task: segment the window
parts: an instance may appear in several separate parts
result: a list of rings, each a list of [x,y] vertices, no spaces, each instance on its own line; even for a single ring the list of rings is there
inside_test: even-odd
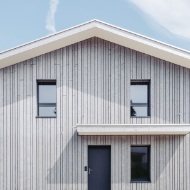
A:
[[[55,80],[53,81],[38,81],[38,115],[40,117],[55,117],[56,115],[56,82]]]
[[[150,110],[149,91],[149,81],[140,82],[138,81],[132,81],[131,84],[131,116],[139,117],[143,117],[150,116]]]
[[[150,181],[150,146],[132,146],[131,149],[131,182],[146,182]]]

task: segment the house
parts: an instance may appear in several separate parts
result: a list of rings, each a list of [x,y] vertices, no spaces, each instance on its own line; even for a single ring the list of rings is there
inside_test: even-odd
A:
[[[164,190],[190,190],[190,184],[190,79],[190,52],[160,42],[97,20],[93,20],[66,30],[9,50],[4,52],[0,53],[0,190],[44,190],[48,189],[61,190]]]

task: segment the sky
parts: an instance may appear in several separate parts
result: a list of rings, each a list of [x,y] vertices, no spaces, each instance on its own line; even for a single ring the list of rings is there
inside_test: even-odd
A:
[[[163,42],[186,50],[190,51],[190,0],[112,0],[45,0],[0,0],[0,52],[40,38],[79,24],[86,22],[93,19],[97,19],[140,34]]]

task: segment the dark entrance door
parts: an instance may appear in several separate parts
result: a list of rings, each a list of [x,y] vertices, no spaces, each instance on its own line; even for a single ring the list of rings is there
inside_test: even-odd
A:
[[[111,147],[109,146],[89,146],[88,149],[88,190],[111,190]]]

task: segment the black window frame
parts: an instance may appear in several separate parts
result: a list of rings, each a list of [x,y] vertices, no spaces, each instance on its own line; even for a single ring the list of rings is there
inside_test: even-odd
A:
[[[37,80],[37,118],[56,118],[57,116],[57,97],[56,99],[56,103],[39,103],[39,85],[55,85],[56,87],[57,83],[56,85],[56,80]],[[45,116],[40,116],[39,113],[39,109],[40,105],[45,107],[49,107],[47,106],[50,105],[50,107],[55,106],[55,110],[56,112],[55,116],[47,116],[49,115]],[[57,96],[57,92],[56,90],[56,94]]]
[[[141,118],[146,117],[144,118],[152,116],[151,115],[150,99],[150,80],[131,80],[130,87],[133,85],[147,85],[147,103],[132,103],[131,100],[131,93],[130,96],[130,117]],[[145,107],[146,105],[147,109],[147,116],[132,116],[131,111],[132,110],[131,107],[136,107],[134,106],[139,107]]]
[[[130,182],[133,183],[151,183],[151,146],[149,145],[131,145],[130,152]],[[141,147],[146,147],[148,151],[147,155],[148,159],[148,180],[142,180],[144,179],[138,180],[132,179],[132,147],[138,147],[136,148]]]

